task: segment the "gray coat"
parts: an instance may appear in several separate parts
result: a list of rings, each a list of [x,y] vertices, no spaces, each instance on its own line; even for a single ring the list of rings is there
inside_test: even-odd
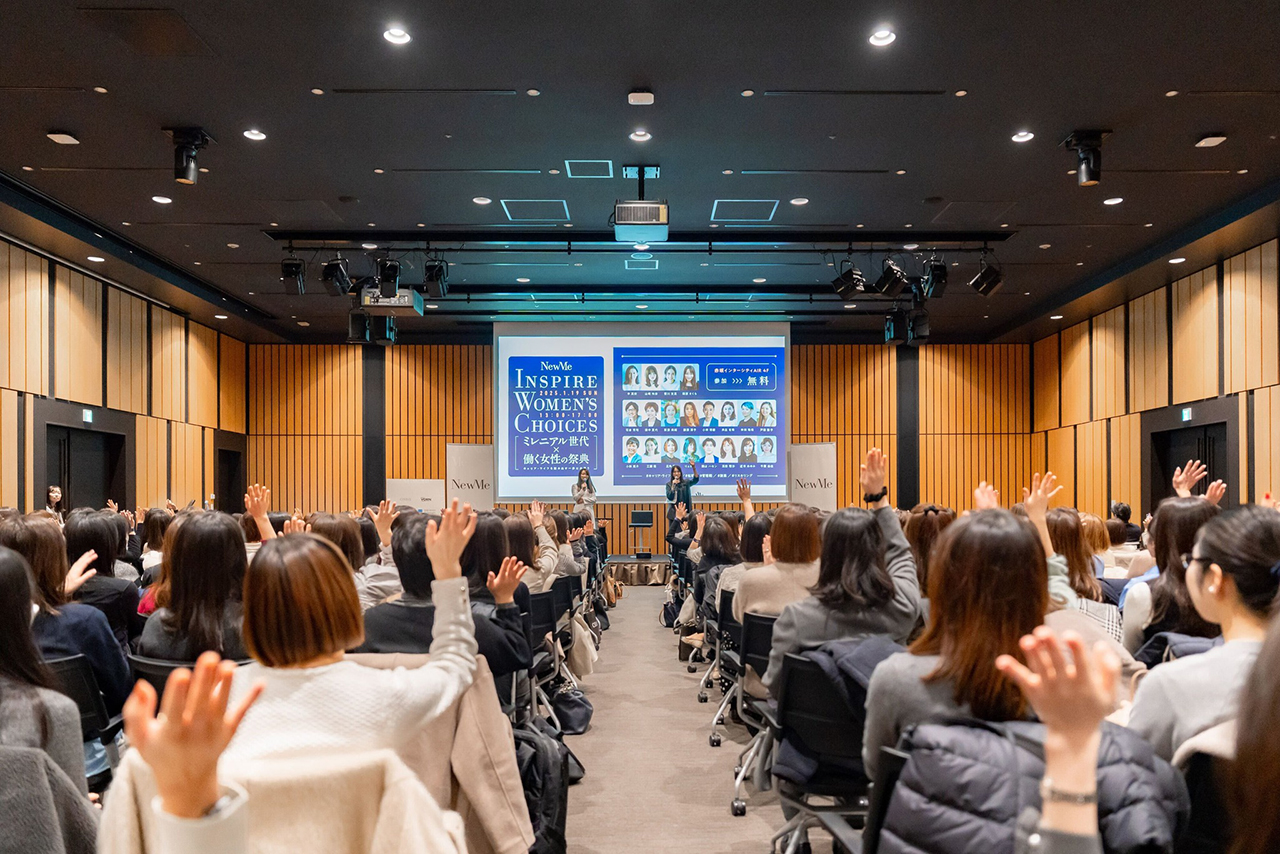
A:
[[[88,800],[44,751],[35,748],[0,746],[0,778],[6,782],[0,791],[0,854],[93,854],[96,846],[97,817]]]
[[[904,644],[921,616],[921,597],[916,566],[910,547],[902,531],[895,511],[891,508],[881,508],[873,512],[886,542],[886,565],[894,585],[894,595],[889,602],[875,609],[832,610],[812,596],[785,606],[774,626],[772,649],[763,682],[769,688],[779,676],[785,655],[817,648],[833,640],[850,640],[877,634],[887,635],[897,643]]]
[[[88,795],[79,711],[74,701],[59,692],[42,688],[34,688],[0,677],[0,745],[11,747],[28,747],[43,748],[83,795]],[[43,716],[43,729],[48,735],[42,744],[42,722],[37,715]]]

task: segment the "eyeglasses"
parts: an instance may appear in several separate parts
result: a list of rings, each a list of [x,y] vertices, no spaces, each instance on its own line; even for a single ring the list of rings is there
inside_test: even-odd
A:
[[[1205,562],[1204,558],[1195,556],[1189,553],[1183,553],[1180,557],[1181,563],[1184,570],[1185,571],[1190,569],[1192,563],[1197,562]]]

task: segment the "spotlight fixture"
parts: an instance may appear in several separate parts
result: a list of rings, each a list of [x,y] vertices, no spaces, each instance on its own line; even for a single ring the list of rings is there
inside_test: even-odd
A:
[[[244,131],[243,134],[247,139],[254,141],[262,141],[266,139],[266,134],[255,127]]]
[[[178,184],[193,185],[197,182],[200,171],[197,162],[198,152],[216,140],[200,127],[176,127],[163,129],[171,137],[174,147],[174,179]]]
[[[1003,285],[1003,275],[999,268],[988,261],[984,252],[978,273],[969,281],[969,287],[979,294],[985,296],[989,296],[997,291]]]
[[[1034,133],[1024,130],[1022,130],[1012,135],[1012,141],[1019,143],[1024,143],[1034,139]]]
[[[903,344],[907,339],[908,318],[905,311],[895,308],[886,315],[884,330],[886,344]]]
[[[1077,153],[1077,181],[1079,186],[1094,186],[1099,183],[1101,176],[1101,145],[1104,138],[1110,134],[1109,130],[1094,129],[1075,130],[1063,141],[1062,146]]]
[[[281,260],[281,272],[280,276],[281,282],[287,286],[291,282],[295,284],[298,295],[305,295],[305,265],[304,261],[295,257],[291,257]]]
[[[652,137],[651,133],[642,128],[638,128],[628,136],[634,141],[641,142],[645,142],[651,139]]]
[[[349,314],[348,323],[348,334],[347,343],[356,344],[364,344],[369,342],[369,316],[359,311],[353,311]]]
[[[901,269],[892,259],[886,258],[883,263],[882,273],[876,281],[868,286],[871,291],[888,296],[897,296],[905,287],[908,283],[908,279]]]
[[[927,311],[920,309],[911,312],[908,318],[906,341],[907,345],[918,346],[927,343],[930,333],[929,316]]]
[[[403,45],[411,42],[411,36],[402,27],[393,27],[386,30],[383,35],[386,40],[395,45]]]
[[[881,27],[872,33],[869,40],[872,45],[879,47],[883,47],[889,45],[896,39],[896,35],[892,30],[887,27]]]
[[[866,289],[866,284],[864,275],[851,261],[847,260],[848,267],[844,269],[832,281],[832,285],[839,298],[847,300]]]
[[[384,259],[378,262],[377,275],[381,296],[388,298],[395,296],[399,287],[401,265],[398,260]]]
[[[353,288],[353,283],[348,273],[346,260],[339,256],[324,263],[322,267],[322,282],[330,294],[334,296],[344,296],[349,294]]]
[[[945,292],[948,279],[948,269],[944,261],[934,257],[925,263],[925,275],[922,281],[921,292],[926,299],[933,299],[940,298]]]

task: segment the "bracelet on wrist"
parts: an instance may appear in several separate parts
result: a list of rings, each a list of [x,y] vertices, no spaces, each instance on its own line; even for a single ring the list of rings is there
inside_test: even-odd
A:
[[[888,488],[886,484],[880,491],[873,493],[865,493],[863,497],[865,502],[869,504],[878,502],[888,495]]]
[[[1041,780],[1040,793],[1043,802],[1063,803],[1082,806],[1084,805],[1097,804],[1098,798],[1096,788],[1089,792],[1071,792],[1062,790],[1055,787],[1054,782],[1051,778],[1046,777]]]

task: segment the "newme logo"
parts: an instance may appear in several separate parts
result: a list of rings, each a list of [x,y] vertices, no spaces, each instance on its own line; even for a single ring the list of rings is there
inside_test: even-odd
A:
[[[486,490],[491,488],[490,482],[481,478],[468,481],[460,481],[456,479],[452,479],[452,485],[454,489]]]
[[[826,478],[818,478],[820,479],[807,481],[798,479],[795,482],[795,487],[803,489],[826,489],[834,487],[834,483],[830,480]]]

